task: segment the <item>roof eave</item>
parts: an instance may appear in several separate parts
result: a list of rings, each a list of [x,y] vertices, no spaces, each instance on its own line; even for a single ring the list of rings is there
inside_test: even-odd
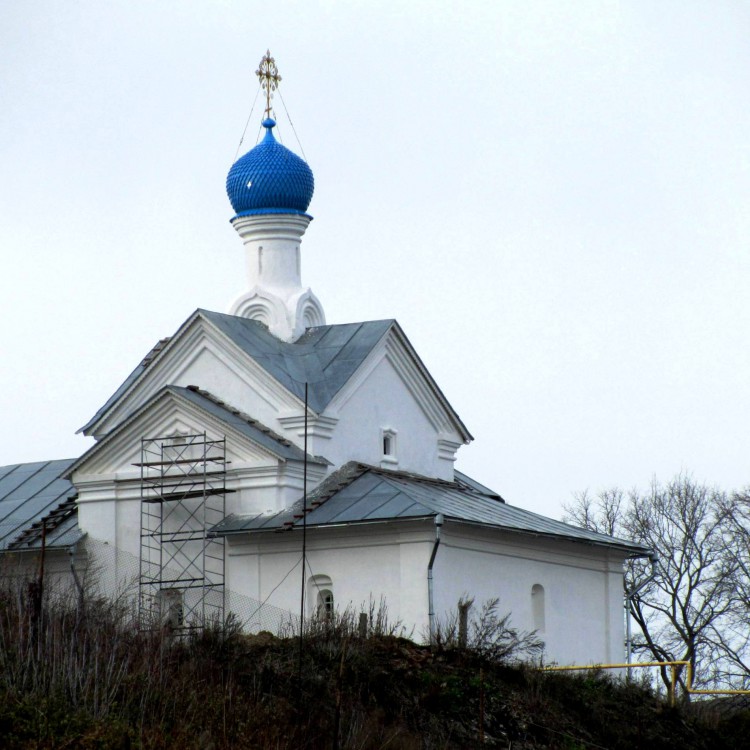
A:
[[[470,443],[474,439],[461,418],[452,406],[439,386],[421,359],[398,322],[399,321],[393,320],[392,328],[399,338],[422,375],[430,386],[438,400],[449,415],[451,419],[454,423],[465,444]]]
[[[98,442],[90,448],[60,476],[70,480],[72,475],[78,468],[112,441],[116,439],[118,435],[158,401],[168,396],[178,399],[200,412],[223,423],[227,429],[247,440],[254,442],[251,438],[241,433],[234,427],[218,416],[208,411],[193,401],[188,399],[179,391],[177,386],[165,385],[139,408],[120,423],[110,432]],[[281,462],[286,462],[290,459],[274,451],[266,446],[255,443],[272,455]],[[327,465],[324,459],[308,455],[308,461],[316,464]],[[292,460],[303,461],[304,457],[300,456]]]
[[[447,515],[444,520],[454,523],[475,527],[488,528],[514,534],[549,539],[610,549],[615,549],[625,553],[626,558],[631,559],[653,556],[653,550],[637,545],[630,546],[612,542],[574,537],[558,534],[527,530],[490,523],[467,520]],[[371,525],[381,525],[413,521],[423,521],[432,519],[439,513],[435,512],[418,516],[396,517],[381,519],[365,519],[339,522],[323,523],[306,523],[306,529],[332,529]],[[301,524],[297,523],[288,527],[278,526],[250,529],[239,529],[223,531],[212,531],[212,535],[219,536],[231,536],[245,534],[270,533],[276,533],[301,529]]]
[[[649,557],[653,555],[653,550],[634,544],[632,546],[614,541],[598,540],[539,531],[521,529],[500,524],[493,524],[446,516],[446,520],[456,523],[477,527],[488,527],[510,533],[522,535],[562,541],[619,550],[627,553],[628,558],[634,558]]]
[[[181,338],[185,330],[200,316],[206,324],[211,324],[213,329],[220,333],[203,314],[199,307],[185,320],[168,342],[154,357],[117,400],[110,405],[98,418],[94,417],[78,430],[76,434],[82,433],[87,436],[94,434],[99,426],[103,423],[120,402],[127,397],[139,386],[145,375],[154,364],[159,362],[165,357],[165,353],[176,346],[176,341]]]
[[[354,526],[381,525],[413,521],[422,521],[431,519],[438,514],[431,513],[426,515],[405,517],[396,517],[385,519],[365,519],[350,521],[344,521],[328,523],[306,523],[306,530],[337,528],[345,528]],[[272,533],[288,532],[302,529],[302,524],[296,523],[290,526],[285,525],[252,529],[240,529],[224,531],[211,530],[210,536],[229,536],[245,534]]]

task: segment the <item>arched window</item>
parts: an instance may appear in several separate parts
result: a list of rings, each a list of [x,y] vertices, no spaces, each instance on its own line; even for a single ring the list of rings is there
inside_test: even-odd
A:
[[[307,596],[309,604],[308,611],[310,616],[323,620],[328,620],[333,617],[335,606],[332,579],[327,575],[319,574],[310,577],[308,581],[308,591]]]
[[[322,589],[318,591],[317,598],[317,604],[316,613],[318,618],[322,620],[328,620],[332,619],[334,610],[334,600],[332,591],[329,589]]]
[[[539,632],[544,632],[545,628],[545,594],[544,587],[540,584],[533,584],[531,591],[531,596],[533,625],[534,629]]]

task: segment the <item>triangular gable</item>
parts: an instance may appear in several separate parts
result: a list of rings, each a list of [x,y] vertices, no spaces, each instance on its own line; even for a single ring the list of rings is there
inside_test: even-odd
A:
[[[233,439],[235,453],[240,452],[247,457],[248,451],[257,458],[264,456],[281,461],[304,461],[304,452],[266,427],[197,387],[165,386],[145,404],[90,449],[67,469],[65,476],[70,477],[81,470],[107,473],[103,467],[129,466],[139,460],[140,440],[143,436],[169,434],[170,430],[179,432],[212,431]],[[326,460],[308,455],[308,462],[326,466]]]
[[[370,351],[366,359],[358,365],[356,371],[339,390],[327,406],[329,414],[334,414],[342,408],[349,398],[356,394],[361,385],[381,360],[387,359],[398,374],[402,382],[437,432],[452,441],[458,436],[458,442],[451,442],[453,452],[461,443],[469,443],[473,438],[463,422],[429,372],[397,321],[392,320],[387,331]]]
[[[86,434],[100,439],[119,425],[164,387],[170,385],[186,386],[194,382],[223,396],[235,399],[240,406],[249,407],[240,400],[239,391],[254,402],[253,413],[263,420],[273,424],[277,410],[301,410],[301,400],[290,391],[243,350],[239,345],[213,324],[202,311],[198,310],[186,321],[169,341],[151,360],[141,364],[108,402],[109,406],[99,411],[97,417],[88,423],[85,429]]]
[[[273,390],[271,382],[276,384],[277,397],[288,401],[287,408],[300,408],[304,399],[305,381],[308,385],[308,406],[314,412],[321,413],[391,327],[394,321],[378,321],[311,328],[295,343],[283,342],[272,335],[265,326],[257,321],[199,309],[186,320],[171,339],[161,341],[81,430],[88,435],[97,434],[119,407],[132,400],[136,409],[140,404],[136,394],[149,380],[158,381],[157,372],[167,369],[165,363],[178,356],[197,327],[202,327],[205,333],[213,332],[234,353],[220,358],[222,364],[231,365],[233,358],[242,357],[244,370],[254,366],[258,380],[265,380],[266,390]],[[169,377],[162,376],[159,386],[170,385]],[[287,394],[283,396],[278,389]]]

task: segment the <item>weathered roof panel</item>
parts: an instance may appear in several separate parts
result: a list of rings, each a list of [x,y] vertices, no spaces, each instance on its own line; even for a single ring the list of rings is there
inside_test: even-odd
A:
[[[297,460],[302,461],[304,457],[304,451],[286,439],[276,434],[262,424],[212,396],[212,395],[195,387],[168,386],[167,390],[175,393],[193,403],[243,434],[275,455],[287,460]],[[309,455],[307,460],[324,465],[328,464],[327,460]]]
[[[62,460],[13,465],[0,467],[0,551],[8,549],[18,537],[76,495],[73,485],[61,476],[73,462],[74,458]],[[51,524],[49,537],[46,542],[50,546],[55,546],[59,543],[55,534],[56,525]],[[67,529],[68,538],[76,533],[72,531],[74,524]]]
[[[641,545],[572,526],[507,504],[500,496],[464,475],[451,482],[351,463],[334,473],[310,495],[306,522],[309,527],[321,527],[345,523],[355,523],[429,517],[441,514],[447,519],[510,531],[549,536],[573,541],[619,548],[631,555],[642,555],[650,552]],[[216,533],[228,534],[287,528],[301,525],[302,501],[289,511],[272,516],[230,516],[215,528]]]
[[[151,408],[153,404],[167,395],[188,401],[267,450],[273,455],[283,460],[304,460],[304,451],[285,438],[275,433],[269,428],[208,392],[195,386],[181,386],[167,385],[155,394],[143,405],[69,466],[65,475],[69,478],[83,464],[109,444],[123,430]],[[326,459],[308,454],[308,461],[322,465],[330,465]]]
[[[304,383],[308,381],[308,403],[313,410],[320,413],[351,377],[362,362],[395,322],[391,320],[314,327],[308,330],[295,342],[284,342],[272,335],[264,325],[257,321],[200,309],[201,314],[212,323],[286,388],[300,399],[304,398]]]

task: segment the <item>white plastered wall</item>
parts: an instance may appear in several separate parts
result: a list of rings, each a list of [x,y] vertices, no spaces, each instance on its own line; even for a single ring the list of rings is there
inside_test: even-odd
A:
[[[308,566],[305,581],[314,575],[325,575],[331,578],[336,609],[342,610],[349,606],[367,611],[371,598],[377,607],[382,597],[386,605],[390,623],[403,622],[416,640],[423,639],[428,628],[426,571],[432,546],[432,524],[401,523],[331,529],[309,529],[307,539],[307,556]],[[299,613],[302,578],[300,565],[302,536],[300,531],[271,532],[228,538],[227,588],[242,594],[295,613]],[[315,602],[307,601],[306,616],[312,614]]]
[[[337,466],[351,460],[453,481],[453,461],[440,458],[438,448],[440,433],[388,358],[381,357],[354,388],[338,397],[324,413],[326,416],[333,415],[338,419],[331,440],[316,442],[315,447]],[[395,461],[383,462],[382,430],[395,431]],[[460,437],[455,434],[454,439],[460,443]]]
[[[447,523],[444,528],[434,567],[435,608],[438,619],[450,617],[461,597],[475,598],[474,613],[487,600],[499,597],[499,614],[511,613],[511,626],[527,631],[534,630],[531,593],[535,583],[545,587],[545,628],[539,635],[546,643],[545,661],[563,664],[584,664],[622,661],[624,633],[622,617],[622,557],[603,548]],[[332,580],[336,607],[340,610],[351,604],[357,611],[371,599],[384,599],[391,622],[400,621],[416,640],[426,640],[428,632],[427,568],[435,537],[435,525],[432,520],[308,530],[308,580],[311,575],[328,575]],[[230,538],[228,546],[227,587],[237,592],[292,612],[299,612],[301,577],[301,531],[273,532]],[[315,603],[308,601],[305,614],[310,615]]]
[[[210,417],[179,397],[165,395],[150,410],[100,446],[73,474],[72,480],[78,491],[78,526],[94,540],[105,542],[120,551],[138,557],[140,553],[141,511],[140,469],[135,464],[141,460],[140,450],[142,436],[200,433],[206,431],[211,439],[226,437],[227,459],[227,488],[234,491],[226,495],[226,513],[248,513],[277,512],[300,497],[304,480],[302,461],[282,461],[240,434],[228,429],[224,424]],[[320,481],[325,471],[325,466],[310,463],[307,475],[312,482]]]
[[[380,342],[320,416],[310,414],[308,452],[326,457],[333,465],[332,470],[351,460],[452,480],[455,451],[463,442],[463,438],[411,356],[395,335],[391,335]],[[166,384],[182,386],[197,385],[302,447],[304,443],[304,408],[300,399],[290,393],[272,376],[198,316],[187,328],[177,343],[151,365],[139,387],[123,398],[97,429],[96,436],[101,438]],[[384,429],[396,432],[396,461],[383,462],[382,433]]]
[[[622,614],[623,580],[623,558],[606,548],[526,535],[500,532],[447,522],[442,531],[443,537],[434,566],[435,606],[438,617],[446,617],[461,597],[474,598],[473,613],[489,600],[499,598],[499,614],[511,613],[511,626],[527,631],[534,630],[536,625],[532,606],[532,587],[542,585],[544,592],[544,628],[537,633],[545,643],[545,661],[561,664],[581,664],[621,662],[623,658],[624,630]]]

